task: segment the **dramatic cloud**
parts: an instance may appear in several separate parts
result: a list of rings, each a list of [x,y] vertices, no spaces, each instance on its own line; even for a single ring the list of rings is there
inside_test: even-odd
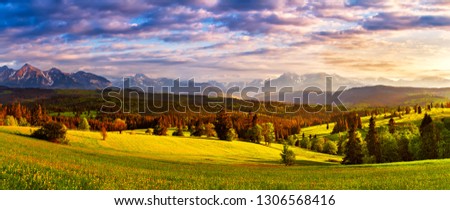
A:
[[[151,76],[195,77],[206,79],[232,80],[238,78],[251,80],[279,75],[285,72],[327,72],[353,76],[410,77],[441,73],[448,76],[450,65],[447,61],[450,54],[450,3],[446,0],[410,0],[406,1],[386,0],[247,0],[177,0],[173,1],[121,0],[94,1],[90,0],[31,0],[0,1],[0,64],[16,68],[27,62],[46,69],[56,66],[66,71],[86,70],[112,77],[141,73]]]

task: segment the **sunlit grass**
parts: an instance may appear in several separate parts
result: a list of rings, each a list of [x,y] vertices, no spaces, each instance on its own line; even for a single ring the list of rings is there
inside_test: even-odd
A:
[[[450,189],[450,160],[433,160],[373,165],[345,166],[335,163],[343,157],[317,153],[297,148],[292,148],[297,156],[296,166],[286,167],[280,163],[280,151],[283,145],[275,144],[267,146],[237,141],[230,142],[207,138],[159,136],[145,135],[144,130],[136,130],[133,135],[128,131],[122,133],[110,132],[106,141],[102,141],[100,132],[68,131],[69,145],[60,145],[26,137],[36,128],[20,127],[0,127],[0,160],[1,164],[0,189]],[[317,126],[302,130],[327,135],[326,127]],[[424,116],[404,116],[403,120],[408,121],[419,120]],[[433,113],[437,117],[443,113]],[[386,120],[380,120],[380,124]]]

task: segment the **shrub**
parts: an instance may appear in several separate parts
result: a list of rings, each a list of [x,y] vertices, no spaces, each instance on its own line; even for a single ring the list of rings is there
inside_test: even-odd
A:
[[[257,124],[251,128],[247,131],[247,135],[249,138],[251,142],[258,143],[258,144],[263,141],[265,141],[263,133],[263,129],[261,125]]]
[[[295,155],[293,151],[289,149],[289,147],[286,143],[283,148],[282,153],[280,153],[281,157],[281,161],[287,166],[290,166],[294,164],[295,162]]]
[[[18,122],[17,121],[13,116],[9,115],[7,117],[6,115],[5,121],[5,125],[8,126],[18,126]]]
[[[302,138],[302,140],[300,142],[300,147],[303,148],[307,149],[311,149],[311,141],[307,138]]]
[[[182,129],[180,128],[178,128],[174,133],[173,131],[172,136],[179,136],[184,137],[184,133]]]
[[[274,127],[272,123],[267,123],[263,124],[263,132],[264,140],[266,145],[269,145],[274,142],[276,138],[275,136],[275,132]]]
[[[198,120],[195,125],[195,126],[192,127],[191,131],[191,135],[196,137],[200,137],[204,135],[206,135],[206,126],[199,120]]]
[[[324,144],[325,142],[323,138],[315,138],[314,140],[313,138],[312,146],[312,150],[319,152],[323,152],[324,148]]]
[[[145,132],[145,134],[152,135],[153,135],[154,129],[150,128],[148,128]]]
[[[67,144],[70,142],[66,139],[66,135],[67,129],[65,125],[61,123],[57,122],[49,122],[44,124],[41,128],[32,133],[32,137],[52,142],[56,143]]]
[[[232,141],[236,139],[237,137],[237,136],[236,132],[234,128],[230,128],[227,133],[227,135],[226,140],[228,141]]]
[[[22,117],[23,118],[20,118],[19,122],[19,126],[30,126],[30,125],[27,121],[27,119]]]
[[[86,118],[82,118],[82,119],[78,126],[78,129],[84,131],[88,131],[90,130],[90,126],[87,119]]]
[[[204,126],[205,130],[205,134],[208,138],[216,136],[216,133],[214,128],[214,124],[210,123],[209,123]]]
[[[287,139],[287,144],[291,146],[295,146],[295,143],[297,140],[295,135],[289,135]]]
[[[164,126],[159,124],[155,126],[153,133],[155,135],[162,136],[166,136],[167,134],[167,127]]]
[[[329,154],[336,155],[338,150],[336,143],[332,141],[328,140],[329,141],[326,141],[323,147],[323,152]]]

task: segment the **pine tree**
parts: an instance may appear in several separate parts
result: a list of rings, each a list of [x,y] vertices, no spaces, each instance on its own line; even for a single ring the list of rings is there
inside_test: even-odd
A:
[[[375,117],[371,117],[369,123],[369,130],[367,134],[366,139],[368,151],[370,156],[374,156],[376,160],[377,163],[381,162],[380,141],[379,143],[378,134],[376,128],[376,122],[374,118]]]
[[[256,126],[258,123],[258,117],[256,113],[255,113],[252,119],[252,127]]]
[[[280,153],[282,163],[283,163],[287,166],[289,166],[294,165],[295,161],[295,153],[291,150],[290,150],[288,145],[286,143],[283,148],[282,153]]]
[[[357,135],[358,120],[356,115],[350,115],[347,120],[349,128],[348,133],[348,142],[346,146],[345,152],[345,156],[342,163],[345,164],[362,164],[363,162],[363,157],[361,141]]]
[[[227,134],[232,127],[233,129],[233,125],[231,119],[227,113],[223,110],[216,115],[216,119],[214,123],[214,127],[216,131],[218,138],[222,140],[227,140]]]
[[[405,114],[410,114],[411,113],[411,109],[408,105],[405,109]]]
[[[426,126],[430,125],[433,121],[430,115],[426,114],[425,115],[421,123],[420,128],[420,133],[422,134],[423,131]]]
[[[43,118],[43,114],[42,109],[40,105],[38,105],[33,112],[31,118],[31,124],[37,126],[42,125]]]
[[[358,127],[357,125],[358,129],[362,129],[362,121],[361,117],[357,115],[358,123]]]
[[[395,120],[391,117],[389,121],[389,132],[392,134],[396,133],[395,132]]]

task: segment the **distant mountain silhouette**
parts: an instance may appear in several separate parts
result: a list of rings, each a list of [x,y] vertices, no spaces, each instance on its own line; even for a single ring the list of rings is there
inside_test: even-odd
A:
[[[74,73],[65,73],[55,67],[47,71],[43,71],[29,64],[26,64],[18,70],[11,69],[6,66],[0,67],[0,85],[10,87],[29,88],[72,89],[101,89],[111,85],[111,82],[105,78],[94,74],[81,71]]]

